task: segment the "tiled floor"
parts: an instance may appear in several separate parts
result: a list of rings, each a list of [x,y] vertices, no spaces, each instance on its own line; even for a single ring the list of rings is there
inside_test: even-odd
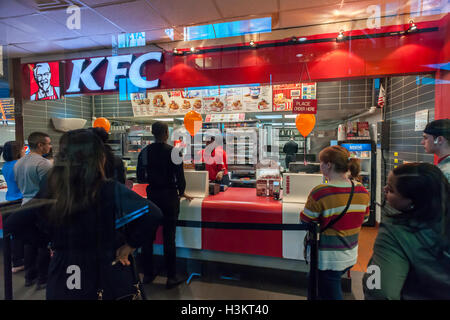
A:
[[[232,280],[207,282],[206,280],[198,277],[193,277],[189,283],[184,283],[177,287],[169,290],[165,289],[165,277],[158,276],[153,283],[145,286],[146,295],[149,300],[306,300],[306,288],[289,288],[284,285],[277,286],[273,284],[269,286],[263,284],[264,279],[260,279],[260,283],[255,283],[247,285]],[[346,300],[359,300],[363,299],[362,286],[362,277],[368,262],[372,253],[372,248],[377,232],[377,228],[364,228],[360,234],[359,253],[359,257],[357,265],[351,270],[352,284],[352,292],[343,294]],[[13,274],[13,294],[15,300],[45,300],[45,290],[36,291],[35,286],[28,288],[24,287],[24,273]],[[0,299],[4,299],[3,256],[0,251]]]

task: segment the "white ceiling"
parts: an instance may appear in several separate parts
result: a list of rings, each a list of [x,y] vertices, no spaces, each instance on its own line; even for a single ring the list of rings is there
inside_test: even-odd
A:
[[[10,57],[22,57],[87,50],[111,48],[111,37],[120,33],[145,31],[148,45],[156,43],[166,49],[170,49],[176,46],[180,48],[188,48],[192,44],[183,42],[183,28],[187,26],[267,16],[272,16],[272,33],[259,35],[255,40],[272,40],[290,36],[294,34],[315,34],[329,32],[336,32],[342,28],[351,29],[366,29],[366,19],[372,14],[366,10],[370,5],[379,5],[381,16],[392,15],[381,20],[383,25],[407,23],[412,15],[416,21],[436,20],[448,11],[448,0],[317,0],[313,1],[299,0],[0,0],[0,45],[5,46],[3,52]],[[69,30],[66,26],[66,21],[69,16],[66,12],[66,6],[76,3],[81,9],[81,30]],[[249,36],[226,39],[195,42],[195,46],[203,46],[248,41]],[[175,27],[175,42],[169,39],[163,30]],[[418,2],[421,6],[421,12],[414,15]]]

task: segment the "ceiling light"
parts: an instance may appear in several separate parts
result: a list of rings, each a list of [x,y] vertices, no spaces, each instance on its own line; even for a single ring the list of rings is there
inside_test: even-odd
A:
[[[412,19],[411,21],[410,19],[409,24],[410,24],[409,27],[406,32],[409,33],[411,33],[417,31],[417,27]]]
[[[251,47],[256,47],[257,45],[252,39],[249,44]]]
[[[254,116],[258,119],[281,119],[282,117],[282,115],[256,115]]]
[[[294,122],[290,123],[285,123],[282,125],[287,126],[296,126],[296,123]]]
[[[299,58],[303,56],[304,55],[300,53],[295,56]]]
[[[305,37],[301,37],[303,38],[299,38],[298,41],[301,42],[305,41],[308,39]]]
[[[196,51],[197,50],[193,47],[190,48],[191,53],[195,53]]]
[[[284,115],[284,118],[296,118],[298,114],[287,114],[289,115]]]
[[[341,41],[345,39],[344,32],[344,30],[340,30],[340,31],[336,39],[338,40],[336,41]]]
[[[153,120],[165,122],[171,122],[175,119],[171,118],[153,118]]]

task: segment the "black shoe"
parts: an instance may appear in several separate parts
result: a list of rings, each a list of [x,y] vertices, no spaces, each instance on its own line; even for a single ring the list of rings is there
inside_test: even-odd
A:
[[[35,279],[25,279],[25,287],[31,287],[36,282],[37,278],[33,278]]]
[[[168,278],[166,284],[166,289],[171,289],[179,285],[185,281],[187,279],[183,278],[173,277],[175,278]]]
[[[144,276],[142,282],[144,284],[149,284],[153,282],[157,275],[158,274],[146,275],[144,273]]]

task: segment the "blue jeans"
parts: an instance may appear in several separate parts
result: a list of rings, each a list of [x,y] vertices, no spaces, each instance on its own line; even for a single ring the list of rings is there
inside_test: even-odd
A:
[[[342,271],[324,270],[326,271],[320,270],[318,272],[318,292],[319,300],[343,300],[341,282],[342,275],[352,268],[350,267]]]

